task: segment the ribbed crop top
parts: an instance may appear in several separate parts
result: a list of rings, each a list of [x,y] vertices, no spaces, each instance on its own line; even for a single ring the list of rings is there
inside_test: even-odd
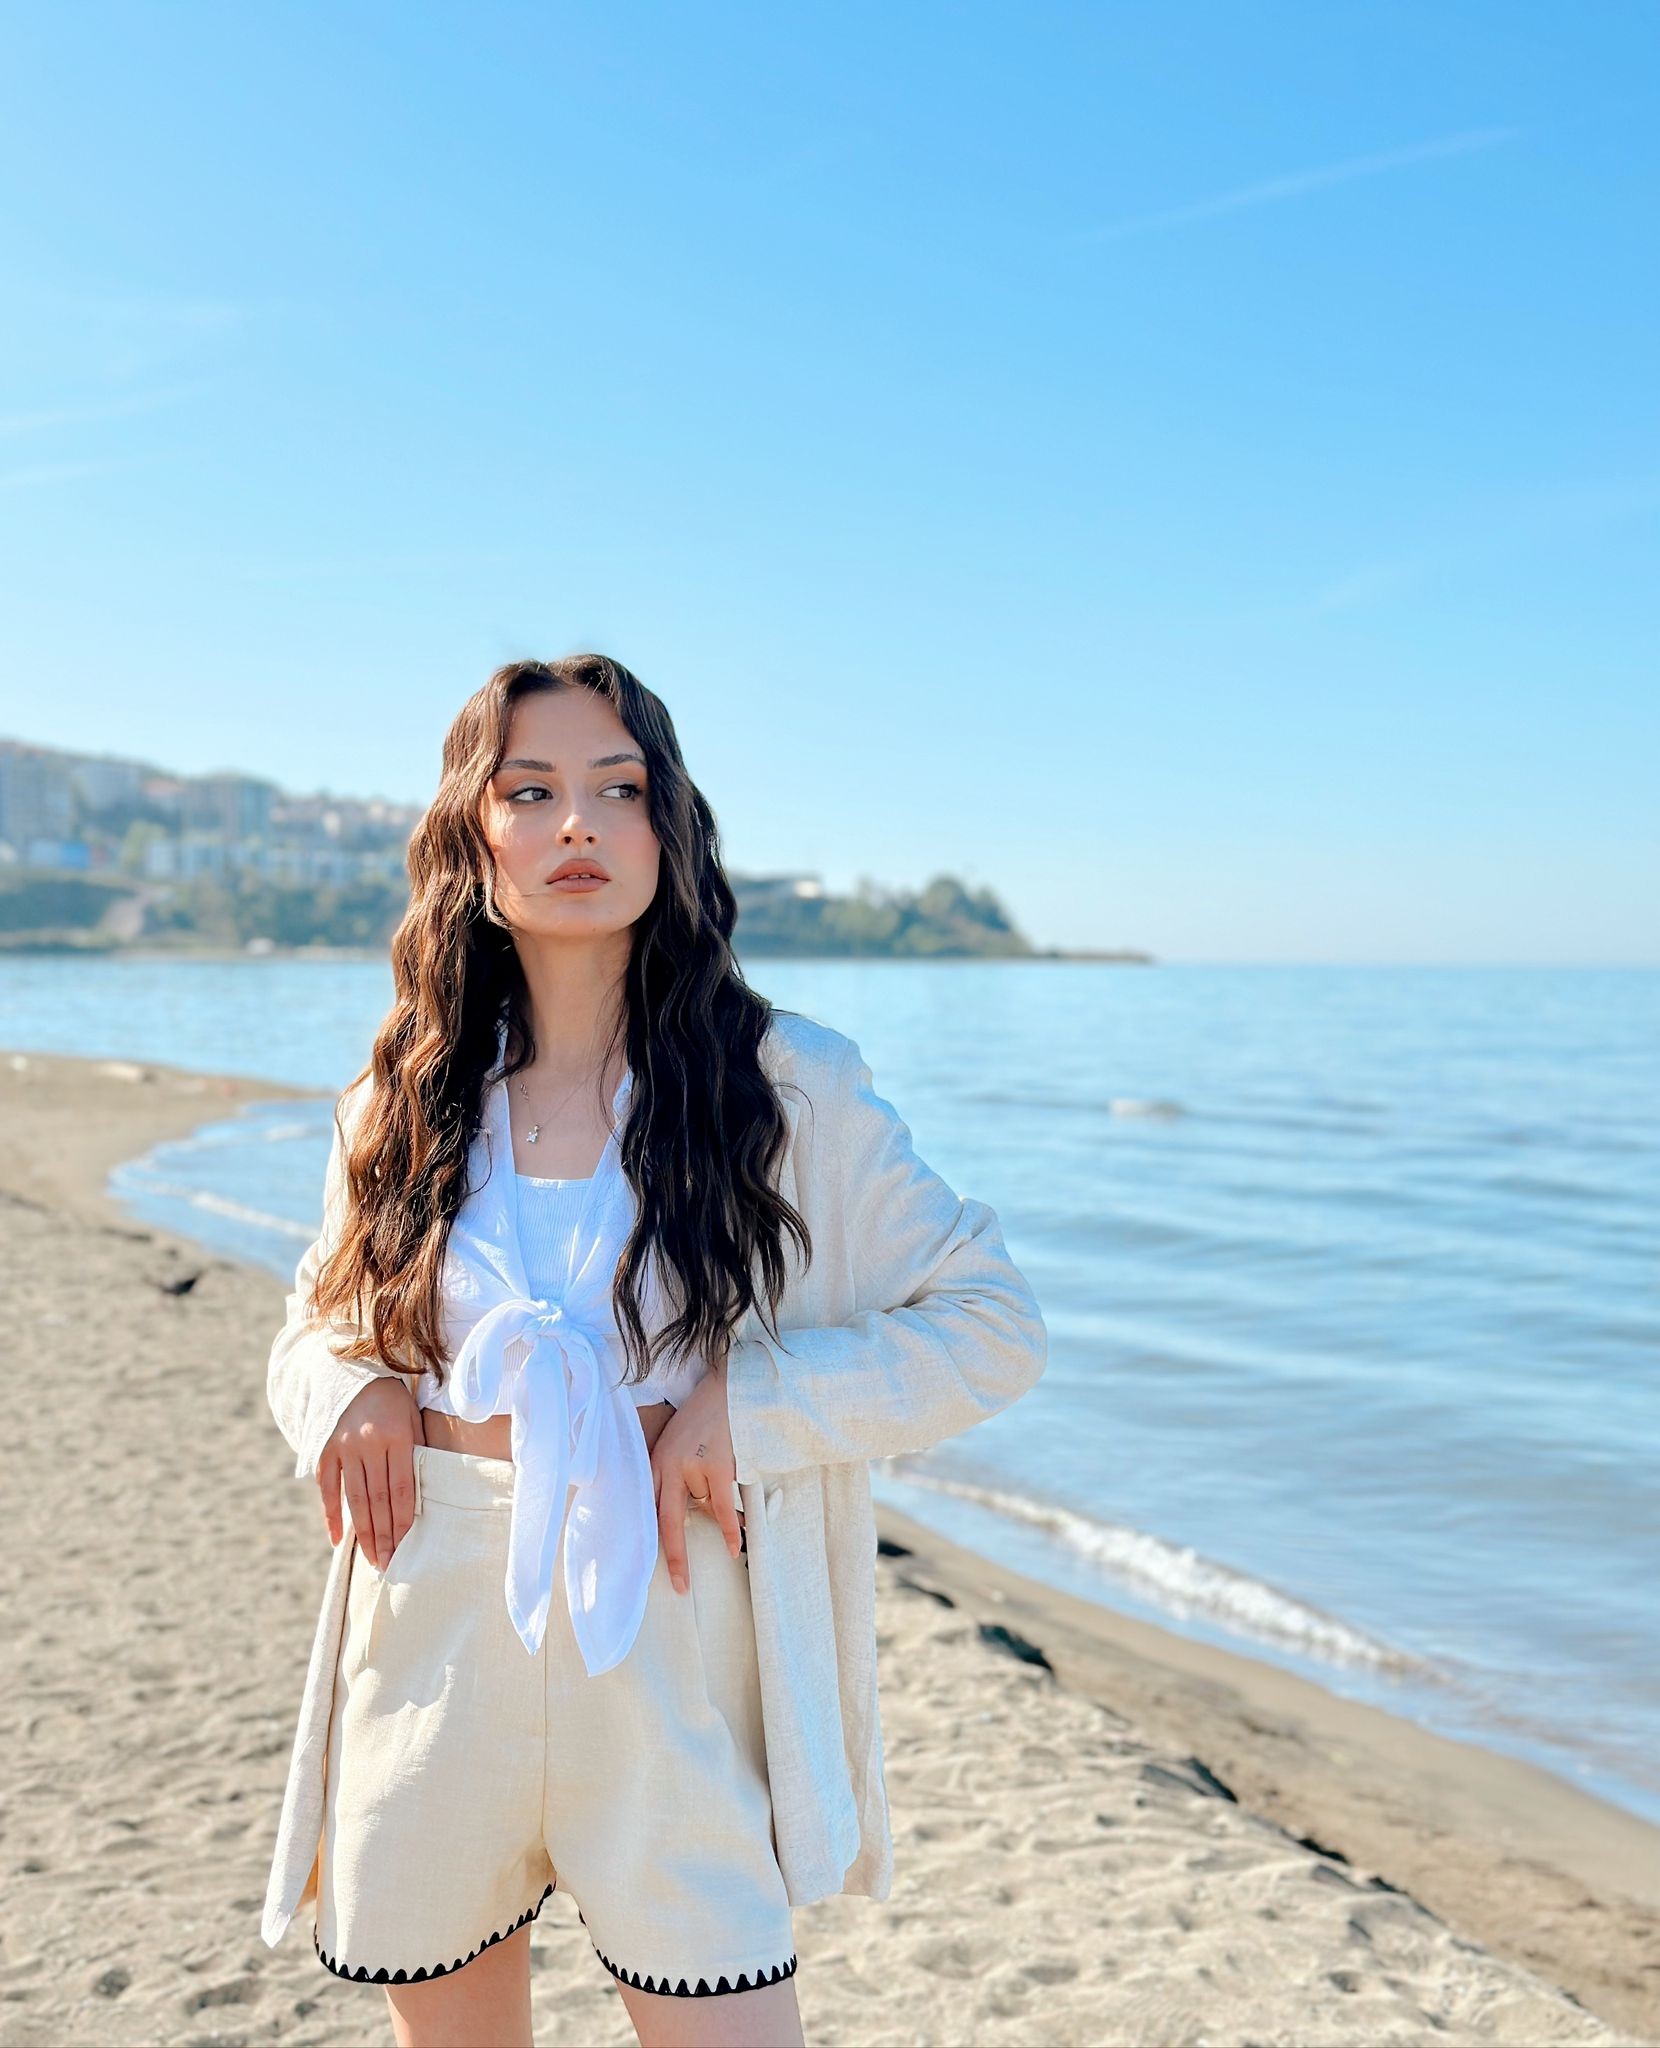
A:
[[[560,1300],[568,1283],[584,1199],[594,1177],[557,1179],[515,1173],[518,1192],[519,1245],[531,1291],[550,1300]],[[679,1403],[690,1384],[685,1370],[657,1364],[648,1378],[625,1389],[637,1408],[667,1399]],[[418,1406],[454,1415],[447,1379],[442,1386],[429,1370],[415,1382]],[[614,1383],[621,1383],[625,1358],[618,1339],[608,1339],[605,1346],[612,1360]],[[494,1412],[509,1413],[511,1408],[511,1387],[505,1383]],[[608,1247],[613,1265],[623,1246]]]

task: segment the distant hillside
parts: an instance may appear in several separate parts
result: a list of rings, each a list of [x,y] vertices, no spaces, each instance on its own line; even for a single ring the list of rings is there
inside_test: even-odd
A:
[[[407,886],[368,877],[341,883],[281,884],[254,875],[160,883],[114,874],[58,874],[0,869],[0,950],[114,952],[134,949],[191,952],[312,946],[385,949],[407,902]]]
[[[150,761],[48,747],[0,736],[0,952],[269,952],[305,948],[384,954],[408,903],[408,843],[423,814],[418,805],[320,792],[295,793],[235,769],[183,776]],[[862,877],[851,896],[833,896],[811,872],[731,877],[738,906],[735,948],[752,956],[1092,960],[1147,964],[1150,956],[1135,952],[1038,950],[1013,924],[994,894],[941,874],[919,892],[887,889]]]
[[[741,910],[734,943],[739,951],[758,956],[1004,957],[1033,955],[1033,946],[1013,925],[992,891],[969,891],[953,877],[940,875],[919,893],[887,889],[863,880],[852,897],[754,889],[734,880]]]
[[[57,872],[0,867],[0,951],[175,951],[182,953],[330,948],[384,953],[407,904],[407,883],[373,875],[320,883],[287,883],[249,872],[160,882],[118,873]],[[970,890],[942,874],[919,892],[889,890],[862,880],[853,896],[830,895],[811,877],[732,878],[739,905],[735,949],[752,957],[1055,958],[1061,954],[1040,952],[1016,929],[991,890]],[[1126,954],[1090,957],[1133,959],[1145,957]]]

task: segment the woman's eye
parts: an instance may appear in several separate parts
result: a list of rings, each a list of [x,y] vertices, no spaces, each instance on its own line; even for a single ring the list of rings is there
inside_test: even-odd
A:
[[[643,795],[643,786],[635,782],[624,780],[608,786],[607,794],[611,790],[621,790],[629,800],[639,800]],[[524,785],[513,792],[509,801],[516,804],[521,797],[534,796],[546,796],[550,793],[545,785]]]

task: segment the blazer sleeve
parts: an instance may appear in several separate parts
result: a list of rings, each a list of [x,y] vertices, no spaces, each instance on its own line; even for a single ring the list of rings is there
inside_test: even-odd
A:
[[[836,1325],[779,1329],[781,1343],[765,1335],[734,1342],[726,1362],[728,1413],[739,1482],[809,1466],[920,1451],[1011,1404],[1038,1380],[1047,1362],[1047,1330],[1030,1286],[1006,1250],[998,1218],[985,1202],[959,1196],[916,1154],[908,1126],[874,1088],[872,1072],[853,1040],[845,1038],[824,1114],[819,1114],[797,1190],[818,1254],[846,1257],[855,1311]]]
[[[339,1358],[332,1339],[351,1342],[359,1327],[342,1318],[320,1319],[309,1311],[315,1277],[338,1238],[347,1198],[341,1129],[350,1130],[358,1107],[367,1096],[349,1091],[341,1098],[325,1177],[323,1226],[301,1257],[286,1301],[286,1320],[271,1346],[267,1371],[267,1399],[278,1427],[296,1456],[294,1477],[314,1477],[323,1451],[351,1400],[373,1378],[397,1375],[381,1362]],[[364,1091],[370,1084],[366,1078],[357,1088]]]

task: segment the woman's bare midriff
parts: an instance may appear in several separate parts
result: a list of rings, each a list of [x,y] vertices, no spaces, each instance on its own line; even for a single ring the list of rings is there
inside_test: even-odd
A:
[[[427,1445],[468,1455],[505,1460],[511,1460],[511,1415],[493,1415],[481,1421],[467,1421],[437,1409],[420,1409],[423,1437]],[[635,1409],[650,1452],[674,1409],[664,1400]]]

